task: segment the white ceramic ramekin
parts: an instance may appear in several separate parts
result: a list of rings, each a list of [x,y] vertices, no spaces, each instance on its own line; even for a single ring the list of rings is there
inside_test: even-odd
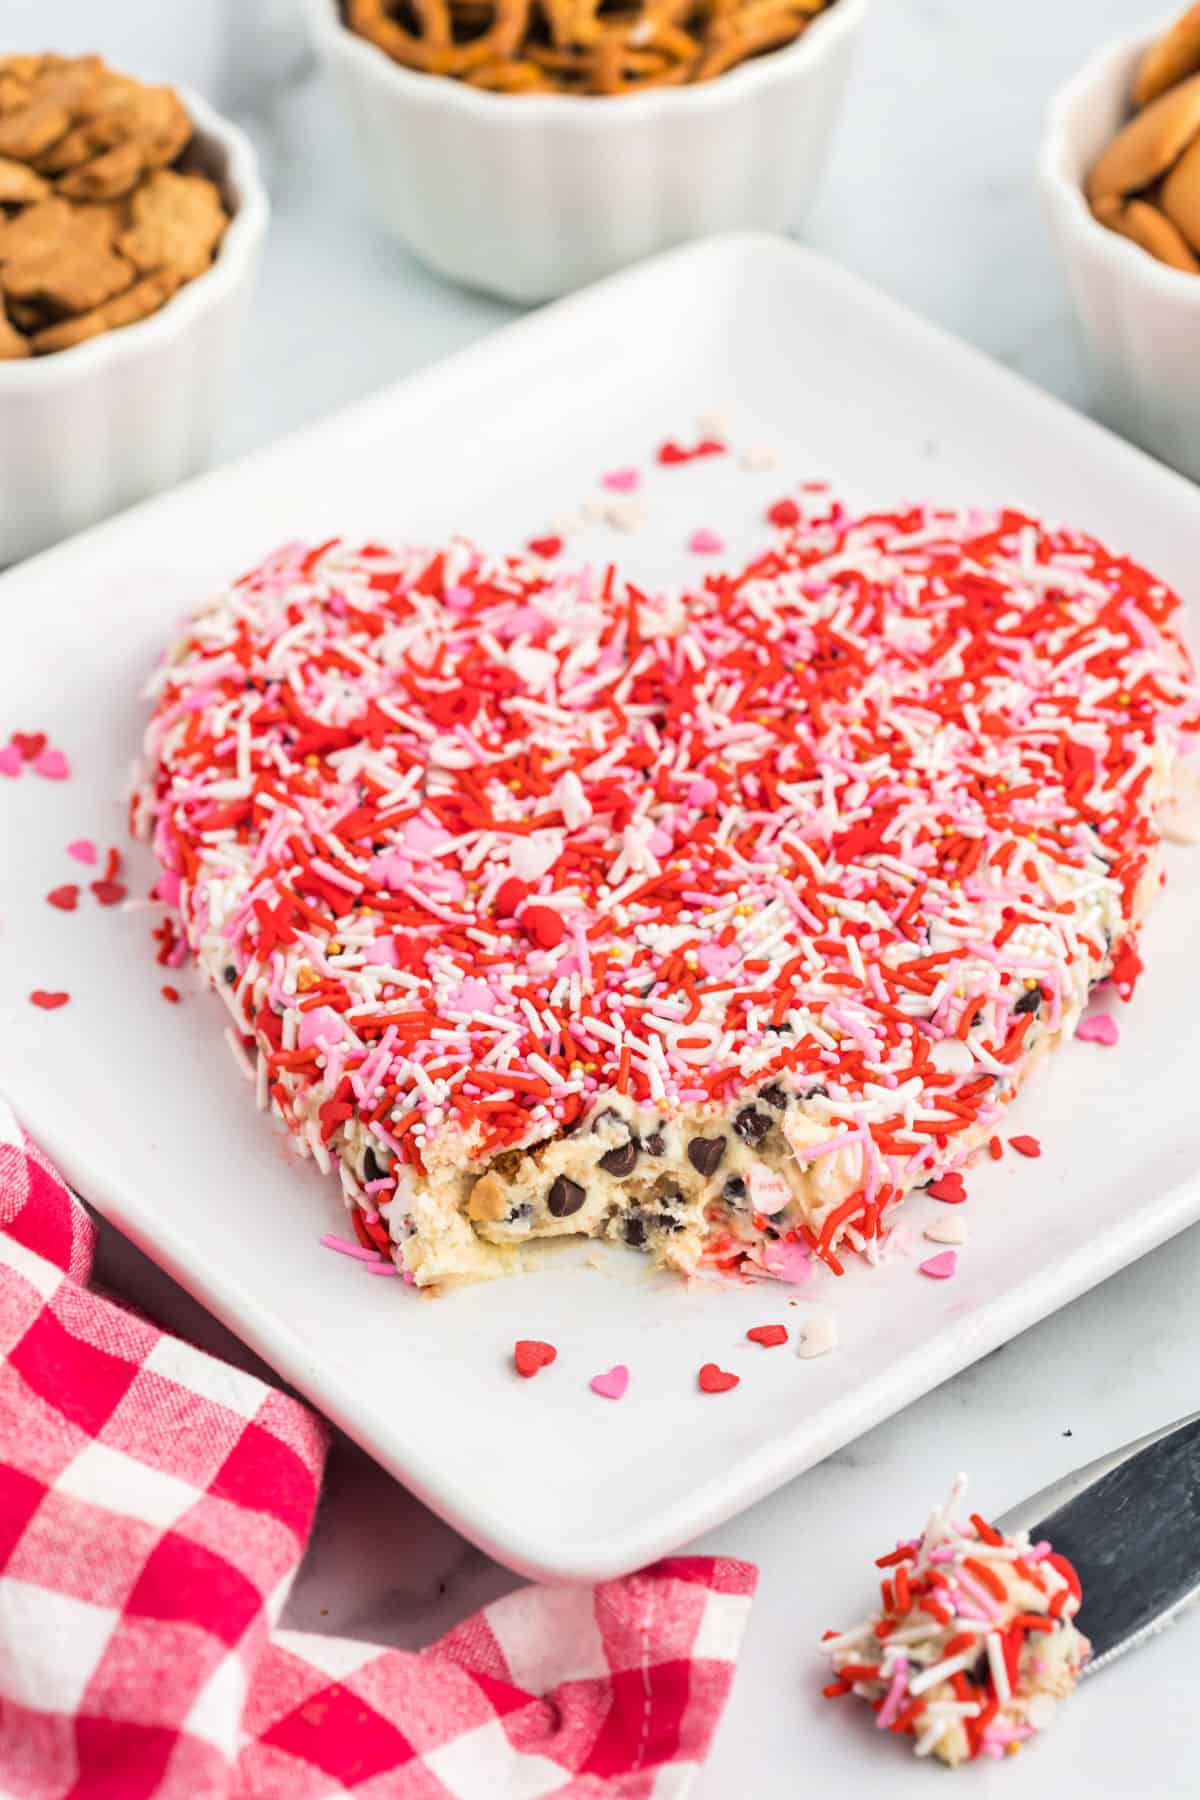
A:
[[[748,62],[706,84],[655,89],[614,97],[497,94],[401,67],[342,23],[336,0],[306,0],[318,52],[336,81],[356,136],[364,174],[383,223],[439,273],[521,303],[552,298],[685,240],[740,227],[780,231],[802,225],[814,199],[868,0],[840,0],[791,46]]]
[[[1040,163],[1040,183],[1069,286],[1090,371],[1096,409],[1109,425],[1171,465],[1200,481],[1200,276],[1170,269],[1131,242],[1100,225],[1090,213],[1083,187],[1089,168],[1129,115],[1131,82],[1140,56],[1155,34],[1142,34],[1101,49],[1052,102]]]
[[[25,556],[197,471],[207,458],[223,404],[226,373],[238,339],[268,219],[268,206],[249,139],[189,91],[179,90],[197,128],[190,159],[220,183],[233,215],[213,265],[149,318],[46,357],[0,363],[0,566]]]

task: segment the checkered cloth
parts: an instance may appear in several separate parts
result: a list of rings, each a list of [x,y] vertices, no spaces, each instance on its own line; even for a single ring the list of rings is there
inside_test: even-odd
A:
[[[756,1573],[744,1563],[680,1558],[592,1589],[524,1589],[479,1613],[420,1655],[275,1628],[314,1514],[325,1447],[322,1424],[301,1405],[87,1290],[95,1230],[81,1207],[0,1105],[0,1795],[18,1800],[401,1800],[676,1800],[704,1758],[727,1695]]]

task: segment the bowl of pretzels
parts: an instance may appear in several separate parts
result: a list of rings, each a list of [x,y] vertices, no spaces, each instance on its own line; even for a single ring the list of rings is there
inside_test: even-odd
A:
[[[804,223],[819,185],[857,37],[870,0],[306,0],[315,43],[341,94],[376,210],[383,224],[436,271],[456,281],[522,303],[545,301],[686,240],[729,229],[795,230]]]
[[[1051,106],[1040,169],[1041,189],[1068,283],[1092,383],[1096,409],[1113,427],[1177,469],[1200,482],[1200,4],[1194,4],[1154,32],[1106,46],[1058,93]]]
[[[0,565],[15,560],[187,476],[205,463],[224,402],[224,378],[236,346],[267,221],[267,204],[248,139],[194,95],[115,71],[101,57],[48,54],[0,56]]]

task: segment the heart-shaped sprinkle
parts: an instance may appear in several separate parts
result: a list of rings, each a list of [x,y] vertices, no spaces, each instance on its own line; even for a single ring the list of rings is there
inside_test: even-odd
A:
[[[801,516],[800,508],[794,500],[785,498],[776,502],[768,509],[766,517],[771,524],[782,529],[789,528],[799,523]]]
[[[952,1250],[947,1250],[919,1264],[920,1272],[931,1279],[942,1280],[951,1278],[957,1273],[957,1253]]]
[[[774,1347],[784,1344],[788,1338],[787,1328],[778,1324],[769,1324],[748,1329],[746,1335],[749,1340],[757,1343],[764,1347]]]
[[[29,994],[30,1001],[36,1006],[44,1010],[50,1011],[55,1010],[67,1004],[70,999],[70,994],[65,991],[34,990]]]
[[[0,748],[0,775],[12,778],[19,776],[23,767],[23,760],[19,750],[15,745],[11,744]]]
[[[725,548],[725,541],[718,533],[708,528],[702,527],[693,532],[687,542],[687,547],[691,552],[704,555],[722,553]]]
[[[1018,1151],[1021,1155],[1031,1158],[1041,1157],[1042,1148],[1037,1138],[1027,1134],[1010,1137],[1009,1142],[1012,1148]]]
[[[627,1391],[630,1377],[627,1366],[618,1364],[607,1371],[593,1377],[589,1385],[594,1393],[611,1400],[620,1400]]]
[[[102,906],[111,906],[118,904],[125,899],[127,892],[126,886],[119,882],[104,879],[93,881],[90,885],[92,893]]]
[[[46,897],[51,905],[61,910],[71,912],[77,909],[80,889],[76,884],[68,883],[51,890]]]
[[[47,734],[40,732],[29,733],[14,732],[11,737],[11,743],[25,761],[33,761],[45,748],[48,742]]]
[[[1081,1021],[1076,1032],[1077,1038],[1086,1042],[1093,1042],[1106,1047],[1111,1047],[1118,1042],[1119,1032],[1116,1020],[1107,1014],[1098,1014]]]
[[[548,1342],[536,1340],[518,1340],[514,1345],[513,1359],[517,1373],[523,1377],[530,1378],[537,1374],[540,1369],[554,1362],[557,1356],[557,1348]]]
[[[740,1377],[732,1372],[723,1370],[717,1364],[709,1362],[701,1367],[698,1377],[699,1388],[706,1393],[718,1393],[728,1391],[740,1384]]]
[[[554,534],[529,539],[527,545],[531,553],[544,559],[550,559],[559,555],[564,546],[562,537]]]
[[[88,838],[78,838],[67,845],[67,854],[79,863],[90,866],[95,864],[97,860],[97,849],[94,841]]]
[[[815,1308],[804,1322],[797,1354],[801,1359],[812,1360],[828,1354],[836,1348],[838,1340],[836,1317],[828,1308]]]
[[[631,466],[610,471],[603,475],[601,479],[602,485],[608,490],[620,493],[631,493],[638,489],[641,479],[639,471]]]
[[[561,943],[565,935],[565,926],[561,915],[551,907],[536,905],[526,907],[521,920],[522,928],[531,941],[544,949],[552,949]]]
[[[36,772],[45,778],[55,780],[63,780],[70,776],[70,766],[64,753],[60,749],[45,749],[33,760],[32,766]]]
[[[690,460],[690,453],[673,441],[668,441],[662,444],[657,454],[657,461],[664,466],[670,466],[684,463]]]
[[[952,1170],[929,1184],[928,1191],[932,1197],[949,1204],[960,1204],[966,1200],[967,1194],[961,1173]]]

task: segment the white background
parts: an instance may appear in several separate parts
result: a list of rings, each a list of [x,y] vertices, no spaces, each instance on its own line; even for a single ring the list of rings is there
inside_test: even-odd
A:
[[[763,1573],[736,1688],[713,1758],[697,1786],[698,1800],[786,1800],[816,1786],[840,1795],[925,1792],[939,1778],[812,1697],[820,1677],[809,1643],[825,1627],[854,1619],[871,1595],[871,1556],[917,1521],[959,1466],[972,1471],[977,1503],[995,1512],[1063,1471],[1200,1403],[1200,1228],[1183,1236],[878,1429],[698,1546],[755,1560]],[[1105,38],[1143,29],[1161,9],[1138,0],[877,0],[811,242],[1075,405],[1088,398],[1031,180],[1045,97]],[[446,353],[513,316],[507,306],[445,287],[374,229],[332,98],[309,72],[290,0],[9,0],[0,10],[5,46],[98,48],[132,69],[192,82],[248,123],[262,154],[276,213],[240,387],[231,398],[222,450],[232,456]],[[514,1581],[427,1514],[349,1445],[336,1447],[313,1550],[291,1601],[289,1623],[418,1646]],[[1084,1688],[1054,1734],[1012,1763],[963,1774],[973,1793],[1027,1800],[1070,1785],[1104,1797],[1193,1795],[1200,1791],[1192,1734],[1200,1613]],[[107,1235],[104,1275],[176,1325],[229,1354],[233,1344],[135,1253]]]

